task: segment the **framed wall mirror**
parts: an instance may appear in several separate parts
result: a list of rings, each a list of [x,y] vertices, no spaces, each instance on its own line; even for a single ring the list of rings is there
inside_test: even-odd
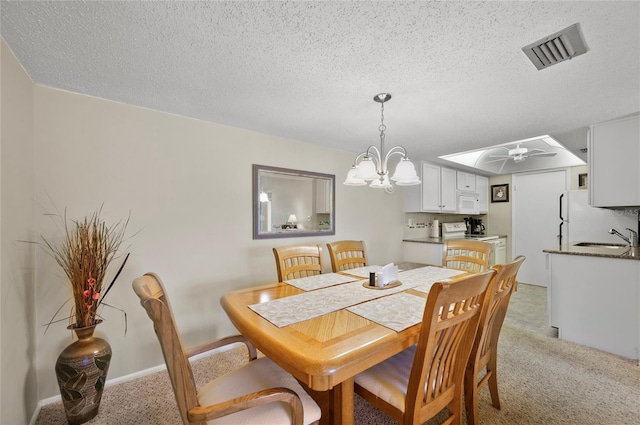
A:
[[[259,239],[328,235],[335,235],[335,179],[334,175],[253,164],[253,239]]]

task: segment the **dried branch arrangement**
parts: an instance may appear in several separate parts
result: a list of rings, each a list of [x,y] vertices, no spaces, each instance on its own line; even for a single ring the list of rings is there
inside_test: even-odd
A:
[[[122,243],[129,219],[109,226],[100,218],[101,209],[80,221],[68,219],[65,212],[62,218],[64,232],[62,241],[56,244],[42,237],[43,243],[39,243],[56,261],[64,271],[68,278],[72,288],[74,307],[71,317],[72,327],[77,328],[95,325],[101,321],[97,310],[119,275],[128,258],[128,253],[110,284],[105,286],[104,281],[108,268],[116,258]]]

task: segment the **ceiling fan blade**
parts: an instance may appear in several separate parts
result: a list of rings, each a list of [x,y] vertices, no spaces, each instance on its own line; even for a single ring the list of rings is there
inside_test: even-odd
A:
[[[508,156],[504,156],[506,157],[500,157],[502,158],[492,160],[484,161],[484,163],[491,163],[495,162],[502,161],[506,162],[510,157]]]
[[[533,148],[535,149],[529,149],[527,153],[527,154],[539,152],[541,153],[546,152],[545,150],[537,148]]]
[[[525,155],[528,157],[532,157],[536,156],[541,157],[551,157],[557,155],[557,152],[544,152],[544,151],[540,153],[534,153]]]
[[[512,157],[508,155],[488,155],[489,157],[493,158],[497,158],[508,159]]]

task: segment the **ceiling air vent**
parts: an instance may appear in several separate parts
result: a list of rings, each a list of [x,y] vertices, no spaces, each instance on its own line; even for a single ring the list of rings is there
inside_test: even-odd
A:
[[[582,34],[579,23],[576,23],[562,30],[526,46],[522,48],[523,51],[539,71],[555,64],[585,53],[589,50]]]

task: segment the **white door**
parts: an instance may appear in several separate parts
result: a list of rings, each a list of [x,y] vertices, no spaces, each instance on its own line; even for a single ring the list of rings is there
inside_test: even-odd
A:
[[[547,275],[545,261],[545,255],[541,250],[558,247],[559,201],[559,196],[566,191],[567,177],[566,170],[529,174],[513,175],[512,233],[513,237],[512,250],[513,258],[523,254],[526,258],[518,273],[518,281],[541,286],[547,286]]]

